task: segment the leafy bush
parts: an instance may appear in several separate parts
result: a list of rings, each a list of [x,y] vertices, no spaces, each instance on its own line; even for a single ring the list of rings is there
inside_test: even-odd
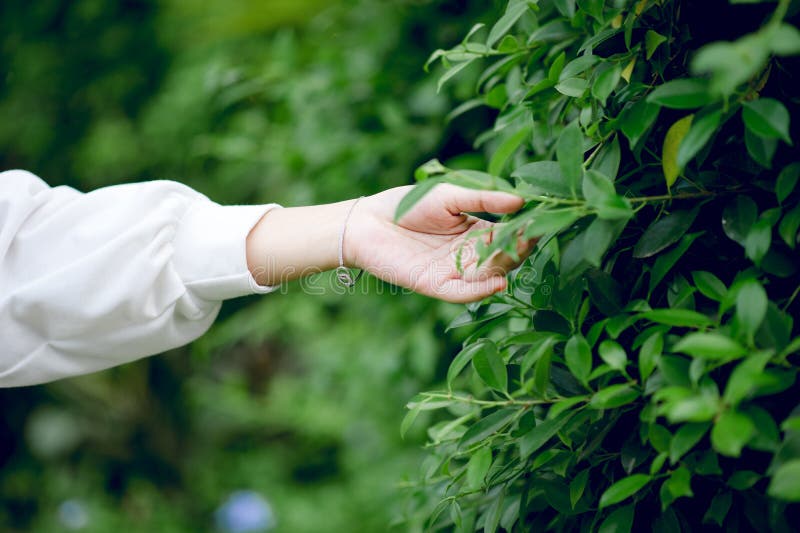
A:
[[[799,3],[657,0],[512,0],[493,26],[476,25],[454,49],[436,51],[429,62],[444,65],[440,88],[458,78],[473,83],[477,94],[452,112],[456,124],[469,121],[474,108],[495,109],[496,119],[474,144],[488,162],[482,170],[431,161],[416,172],[420,183],[398,210],[399,214],[439,181],[476,188],[508,190],[524,197],[527,204],[479,248],[482,259],[499,250],[514,255],[517,238],[541,237],[533,253],[512,275],[507,292],[470,306],[449,327],[471,327],[469,338],[448,369],[445,390],[421,393],[411,401],[403,429],[410,428],[421,411],[439,414],[428,430],[430,453],[410,497],[410,520],[433,529],[530,531],[553,530],[700,530],[714,525],[729,530],[788,530],[797,525],[800,496],[800,410],[797,380],[800,340],[797,335],[800,193],[795,190],[800,171],[796,146],[798,65],[790,56],[800,54],[800,32],[790,23]]]

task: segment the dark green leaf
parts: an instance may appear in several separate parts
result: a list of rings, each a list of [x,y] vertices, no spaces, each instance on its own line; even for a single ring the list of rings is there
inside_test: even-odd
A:
[[[783,168],[777,179],[775,187],[775,193],[779,203],[783,203],[789,196],[793,192],[800,177],[800,162],[794,162]]]
[[[490,414],[472,425],[464,434],[460,440],[458,445],[459,449],[465,449],[471,445],[481,441],[503,428],[511,422],[518,413],[517,409],[508,408],[506,409],[501,409]]]
[[[596,210],[599,217],[606,219],[626,219],[631,217],[633,213],[630,204],[628,200],[617,194],[613,184],[608,177],[594,170],[588,170],[584,175],[582,190],[588,205]]]
[[[472,358],[472,364],[476,372],[484,383],[488,386],[498,390],[505,391],[507,387],[507,379],[508,379],[506,367],[494,344],[486,344],[484,349],[478,350]]]
[[[639,360],[639,373],[642,382],[645,382],[657,365],[663,349],[663,333],[656,331],[645,340],[640,349]]]
[[[723,397],[726,403],[733,406],[737,405],[744,399],[759,385],[760,377],[766,365],[772,357],[772,351],[763,351],[751,355],[736,366],[727,382]]]
[[[765,168],[771,168],[773,158],[777,148],[777,140],[769,138],[764,138],[757,135],[748,128],[746,128],[744,137],[747,150],[751,158],[760,165]]]
[[[788,144],[792,144],[789,134],[789,124],[790,118],[789,113],[785,106],[779,101],[771,98],[759,98],[744,104],[742,113],[745,124],[748,129],[760,137],[777,139],[779,138],[783,140]]]
[[[716,494],[713,498],[710,505],[703,518],[703,523],[715,523],[719,526],[722,527],[732,504],[732,494],[728,491],[727,491]]]
[[[605,491],[600,498],[599,507],[604,508],[623,501],[637,493],[651,481],[651,476],[643,474],[635,474],[618,481],[612,485]]]
[[[524,234],[524,238],[528,238],[539,237],[564,230],[569,227],[580,218],[581,214],[577,210],[571,209],[547,210],[536,210],[531,213],[533,215],[525,229]]]
[[[530,431],[521,437],[519,441],[521,458],[524,460],[536,451],[559,432],[567,423],[576,412],[567,410],[560,413],[555,417],[544,420],[539,423]]]
[[[631,531],[634,520],[634,515],[635,505],[631,504],[617,509],[610,513],[603,522],[599,525],[598,533],[628,533]]]
[[[488,168],[489,175],[500,175],[505,167],[508,160],[525,140],[528,139],[531,133],[531,126],[526,126],[508,137],[503,142],[497,149],[491,159]]]
[[[779,234],[784,242],[792,249],[796,247],[798,239],[798,230],[800,230],[800,204],[797,204],[793,209],[784,215],[778,229]]]
[[[599,269],[592,269],[586,273],[586,278],[589,292],[592,302],[598,309],[601,312],[607,316],[613,316],[620,312],[622,308],[622,303],[621,288],[614,278],[604,271]]]
[[[588,82],[582,78],[572,77],[574,78],[566,78],[555,85],[555,89],[562,94],[575,98],[580,98],[586,91],[588,87]]]
[[[486,43],[487,46],[491,47],[511,29],[517,21],[528,9],[528,3],[524,2],[509,3],[508,8],[502,17],[494,24],[489,33]]]
[[[565,348],[565,361],[568,368],[573,375],[581,382],[586,383],[592,368],[592,361],[591,348],[582,335],[573,335],[567,342]]]
[[[652,56],[655,52],[658,47],[668,39],[666,37],[652,30],[648,30],[645,35],[646,59],[650,60]]]
[[[746,237],[744,243],[746,256],[752,260],[755,264],[759,264],[769,250],[771,244],[772,228],[768,220],[763,219],[759,219],[751,228]]]
[[[684,455],[694,448],[706,433],[710,427],[710,423],[688,423],[681,426],[674,435],[670,443],[669,457],[672,464],[676,464]]]
[[[479,339],[478,341],[465,347],[458,353],[449,366],[447,374],[447,379],[448,387],[452,387],[453,382],[463,369],[472,359],[475,354],[479,351],[486,349],[497,351],[496,346],[489,348],[488,345],[495,345],[490,339]]]
[[[615,65],[601,72],[593,84],[591,92],[594,98],[598,100],[601,104],[605,105],[607,99],[619,83],[621,71],[619,65]]]
[[[571,481],[569,486],[570,498],[570,502],[573,509],[582,496],[584,492],[589,476],[590,468],[586,468],[577,474]]]
[[[692,234],[686,234],[674,248],[660,255],[656,260],[651,271],[648,293],[652,292],[688,250],[693,242],[703,234],[699,232]]]
[[[694,495],[691,489],[691,473],[687,468],[682,466],[672,472],[671,476],[663,483],[660,492],[660,497],[662,504],[662,511],[667,508],[677,499],[681,497],[690,497]]]
[[[566,183],[573,197],[576,197],[581,181],[583,170],[583,135],[577,122],[573,122],[562,131],[557,141],[556,148],[557,158],[561,173],[562,178]]]
[[[622,113],[620,119],[620,126],[622,131],[628,139],[631,147],[635,147],[648,131],[655,121],[659,114],[660,110],[660,106],[648,102],[644,99],[641,99]]]
[[[705,271],[694,271],[692,274],[693,281],[698,290],[706,297],[715,301],[722,301],[727,292],[727,289],[723,282],[712,273]]]
[[[741,471],[734,472],[728,480],[727,485],[734,489],[741,491],[751,488],[754,484],[760,480],[761,476],[759,473],[749,470],[739,470]]]
[[[639,240],[634,248],[633,253],[634,257],[643,258],[653,256],[679,240],[689,229],[697,216],[698,210],[695,209],[690,211],[684,210],[677,210],[654,221],[647,229]]]

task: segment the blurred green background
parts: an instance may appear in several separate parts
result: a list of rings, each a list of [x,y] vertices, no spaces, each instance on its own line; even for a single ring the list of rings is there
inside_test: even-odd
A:
[[[426,0],[116,0],[1,0],[0,5],[0,169],[27,168],[53,185],[65,184],[85,190],[122,182],[158,178],[182,181],[221,203],[309,204],[353,197],[410,182],[414,167],[432,156],[456,157],[468,148],[464,142],[489,122],[479,109],[449,126],[445,120],[453,96],[471,91],[466,78],[437,96],[434,77],[421,69],[431,50],[454,44],[475,20],[489,20],[502,2]],[[400,440],[398,428],[407,399],[439,379],[459,341],[444,334],[444,326],[459,308],[412,295],[393,295],[373,279],[362,281],[366,294],[335,295],[322,277],[313,296],[296,284],[287,293],[227,301],[214,328],[193,345],[105,372],[43,386],[0,391],[0,531],[172,532],[213,531],[360,532],[419,529],[406,515],[402,480],[417,472],[423,437],[419,432]]]

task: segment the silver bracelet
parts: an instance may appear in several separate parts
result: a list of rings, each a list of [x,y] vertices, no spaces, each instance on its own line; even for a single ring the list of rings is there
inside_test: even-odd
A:
[[[347,287],[353,287],[363,274],[363,270],[360,270],[358,274],[354,277],[350,269],[344,265],[343,251],[345,231],[351,214],[356,205],[363,197],[363,196],[356,199],[351,205],[348,211],[339,236],[339,244],[338,249],[339,261],[339,265],[336,269],[336,277],[339,283]]]

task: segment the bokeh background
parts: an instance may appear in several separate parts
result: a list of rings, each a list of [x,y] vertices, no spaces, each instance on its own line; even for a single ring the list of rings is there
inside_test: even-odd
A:
[[[469,120],[445,121],[454,96],[470,94],[468,76],[436,95],[434,75],[421,68],[432,49],[455,44],[474,20],[491,20],[502,2],[426,0],[0,0],[0,169],[27,168],[53,185],[65,184],[85,190],[123,182],[158,178],[182,181],[221,203],[278,203],[293,205],[340,200],[411,182],[414,167],[435,155],[453,162],[491,118],[472,110]],[[309,295],[294,284],[287,293],[227,301],[214,328],[193,345],[105,372],[43,386],[0,390],[0,531],[170,532],[205,531],[360,532],[419,529],[402,488],[418,471],[425,436],[415,429],[404,441],[397,430],[408,398],[438,381],[460,339],[445,334],[444,326],[460,309],[417,296],[392,294],[372,278],[362,282],[367,294],[336,295],[320,277],[321,294]]]

